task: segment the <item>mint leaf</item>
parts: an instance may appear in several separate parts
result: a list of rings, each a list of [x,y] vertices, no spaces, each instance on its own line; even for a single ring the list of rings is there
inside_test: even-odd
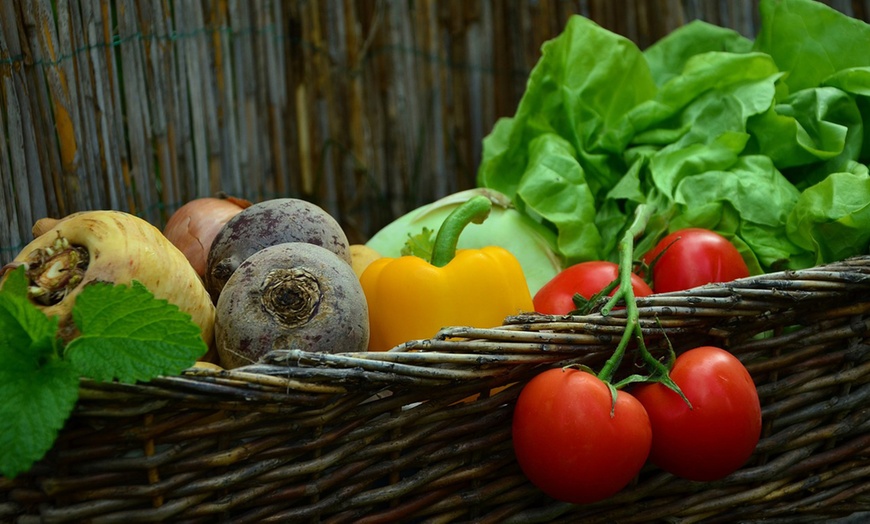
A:
[[[27,285],[28,285],[27,278],[25,274],[25,267],[22,265],[8,272],[6,279],[2,282],[2,286],[1,288],[6,296],[11,295],[21,297],[26,297]]]
[[[79,375],[70,364],[61,360],[57,353],[47,350],[53,348],[51,336],[40,336],[37,340],[29,342],[20,341],[15,342],[6,336],[0,344],[0,410],[0,450],[0,474],[8,478],[13,478],[21,472],[26,471],[52,447],[59,431],[72,411],[78,398]],[[8,327],[15,328],[15,319],[8,308],[0,307],[0,321],[4,330]],[[35,306],[26,303],[16,311],[28,317],[31,309],[46,318]],[[0,303],[6,306],[20,299],[12,294],[0,294]],[[26,331],[19,325],[16,331],[21,332]]]
[[[134,282],[132,286],[116,286],[106,283],[89,284],[76,298],[73,318],[81,334],[61,351],[63,344],[57,336],[59,321],[56,317],[49,318],[29,300],[27,279],[23,267],[7,273],[0,289],[0,418],[0,474],[10,479],[27,470],[50,449],[77,402],[80,375],[102,380],[116,379],[126,382],[149,379],[162,374],[179,374],[207,350],[198,327],[185,312],[164,300],[158,300],[140,283]]]
[[[73,311],[73,318],[82,335],[68,343],[65,355],[81,375],[102,381],[118,380],[124,382],[147,381],[159,375],[176,375],[193,364],[207,349],[199,327],[191,321],[191,317],[169,302],[156,298],[140,283],[134,281],[132,286],[97,283],[85,287],[77,298]]]
[[[44,356],[56,349],[56,334],[58,327],[58,321],[56,317],[49,318],[29,301],[27,297],[27,280],[23,267],[20,267],[8,273],[0,294],[0,348],[7,349],[22,349],[32,347],[39,350],[39,356]]]

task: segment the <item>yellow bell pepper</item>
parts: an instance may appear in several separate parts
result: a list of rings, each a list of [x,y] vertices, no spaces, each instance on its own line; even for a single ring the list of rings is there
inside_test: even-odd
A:
[[[438,232],[432,252],[431,262],[419,257],[409,255],[396,258],[381,258],[371,263],[359,278],[368,303],[370,322],[370,338],[369,349],[377,351],[387,350],[409,340],[431,338],[444,326],[468,326],[486,328],[500,326],[506,316],[533,311],[533,303],[522,268],[518,260],[506,249],[496,246],[490,246],[479,249],[456,250],[459,233],[472,221],[480,223],[488,216],[492,203],[488,198],[481,196],[472,199],[456,209],[447,217]]]

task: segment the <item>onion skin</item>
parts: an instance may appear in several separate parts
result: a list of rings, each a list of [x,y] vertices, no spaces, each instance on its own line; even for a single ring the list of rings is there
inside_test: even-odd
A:
[[[205,274],[209,250],[216,235],[227,221],[247,207],[251,205],[249,201],[232,197],[220,196],[197,198],[184,204],[171,215],[164,228],[163,232],[167,239],[183,253],[200,277]]]
[[[195,323],[201,327],[203,340],[212,349],[215,309],[201,280],[180,250],[168,241],[160,230],[141,218],[119,211],[101,211],[76,212],[56,222],[41,235],[25,246],[7,267],[14,267],[28,262],[36,251],[53,246],[58,238],[64,238],[72,245],[86,248],[89,259],[82,278],[75,286],[70,288],[63,299],[52,305],[34,304],[47,315],[59,317],[61,337],[68,341],[77,335],[72,319],[72,310],[76,297],[87,284],[97,281],[128,285],[134,280],[140,281],[156,298],[165,299],[190,315]]]

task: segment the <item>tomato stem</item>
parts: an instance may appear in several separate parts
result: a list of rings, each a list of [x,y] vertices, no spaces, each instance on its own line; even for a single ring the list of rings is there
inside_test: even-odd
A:
[[[680,395],[687,404],[692,405],[679,388],[669,377],[669,368],[653,356],[646,347],[640,323],[636,299],[631,283],[632,270],[634,266],[633,255],[634,241],[643,231],[652,215],[653,208],[642,204],[635,210],[635,218],[619,243],[619,288],[601,309],[602,315],[607,315],[621,301],[625,303],[626,317],[626,327],[616,349],[599,373],[597,377],[606,383],[610,384],[616,371],[621,363],[630,340],[636,338],[638,351],[652,373],[649,377],[634,375],[622,381],[613,390],[630,382],[647,381],[660,382]],[[615,393],[612,398],[615,405]]]
[[[651,215],[652,209],[642,204],[635,210],[635,219],[627,230],[618,245],[619,257],[619,285],[614,294],[603,307],[601,311],[602,315],[608,315],[612,309],[620,300],[624,301],[626,309],[626,327],[617,348],[597,376],[605,382],[610,383],[616,370],[621,362],[628,344],[632,337],[636,335],[642,344],[642,333],[640,329],[636,299],[631,283],[631,270],[633,266],[633,246],[635,237],[642,232]]]

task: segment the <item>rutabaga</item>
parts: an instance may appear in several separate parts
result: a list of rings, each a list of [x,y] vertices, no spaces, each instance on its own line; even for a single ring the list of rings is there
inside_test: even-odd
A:
[[[155,227],[143,219],[121,211],[96,210],[74,213],[56,221],[42,221],[36,230],[43,233],[24,247],[6,269],[25,265],[30,301],[48,316],[58,316],[60,324],[60,334],[67,342],[77,335],[77,327],[73,322],[73,309],[77,297],[86,286],[95,282],[127,284],[137,280],[157,298],[166,300],[188,314],[201,329],[203,341],[212,346],[215,309],[199,277],[182,252],[177,248]]]

